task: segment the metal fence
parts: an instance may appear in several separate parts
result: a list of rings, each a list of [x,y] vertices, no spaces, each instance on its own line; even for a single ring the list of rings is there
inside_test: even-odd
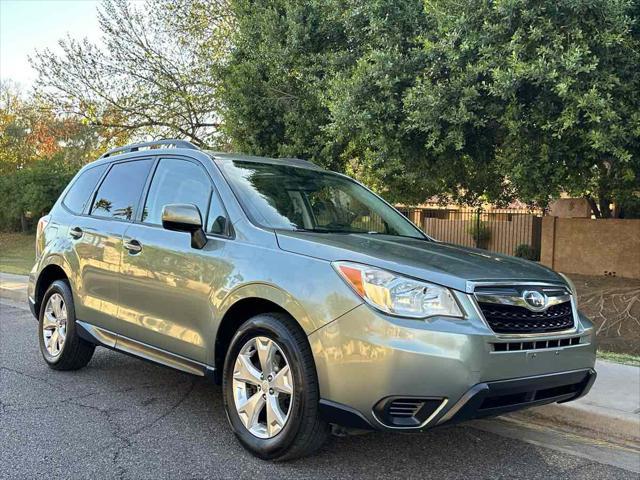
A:
[[[520,256],[538,261],[540,253],[541,231],[542,217],[540,213],[517,209],[449,208],[410,208],[404,207],[399,210],[420,227],[426,233],[436,239],[444,242],[479,248],[494,252]]]

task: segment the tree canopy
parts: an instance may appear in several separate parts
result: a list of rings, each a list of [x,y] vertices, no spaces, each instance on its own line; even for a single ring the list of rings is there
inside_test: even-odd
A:
[[[97,45],[68,38],[61,41],[62,55],[44,49],[32,59],[39,73],[38,96],[62,114],[80,118],[86,124],[139,137],[179,136],[197,144],[263,155],[302,157],[356,176],[392,201],[417,204],[433,197],[473,204],[485,202],[505,203],[515,198],[542,207],[562,193],[588,198],[595,216],[621,216],[640,211],[640,6],[632,0],[487,0],[472,2],[442,0],[147,0],[144,6],[125,0],[103,0],[99,19],[104,41]]]
[[[150,0],[141,5],[125,0],[104,0],[98,12],[99,24],[103,35],[102,44],[93,44],[86,40],[77,40],[70,37],[60,40],[61,54],[46,49],[36,52],[32,59],[32,65],[39,73],[37,91],[61,112],[81,117],[91,124],[116,130],[157,137],[178,136],[189,139],[198,146],[207,146],[216,136],[220,126],[220,68],[228,49],[228,29],[232,25],[225,1]]]
[[[87,124],[73,117],[56,115],[52,108],[41,99],[27,96],[13,85],[5,82],[0,84],[0,198],[4,199],[3,207],[0,211],[0,230],[28,229],[37,217],[48,211],[72,177],[81,166],[99,156],[109,144],[126,142],[128,137],[112,137],[110,132]]]
[[[418,202],[436,194],[473,204],[484,201],[505,202],[515,198],[542,205],[563,192],[588,197],[597,216],[612,216],[637,199],[639,187],[640,88],[638,8],[632,1],[606,0],[531,1],[527,0],[460,2],[450,0],[358,1],[297,2],[282,0],[274,2],[231,2],[238,16],[235,45],[225,79],[225,123],[232,141],[244,149],[263,154],[304,156],[331,166],[341,166],[374,185],[393,201]],[[611,202],[619,205],[616,213],[608,210]]]

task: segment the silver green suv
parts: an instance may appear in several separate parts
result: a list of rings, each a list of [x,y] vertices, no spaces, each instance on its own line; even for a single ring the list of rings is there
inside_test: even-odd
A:
[[[87,364],[99,345],[220,382],[229,423],[242,445],[261,458],[282,460],[308,454],[320,446],[332,429],[338,432],[377,430],[411,432],[548,403],[569,401],[586,394],[595,378],[595,333],[591,322],[578,312],[574,288],[568,279],[538,264],[503,255],[441,243],[426,236],[394,208],[359,183],[303,160],[260,158],[203,151],[179,139],[116,148],[82,169],[38,226],[37,260],[29,279],[29,304],[39,323],[39,345],[45,361],[54,370],[75,370]]]

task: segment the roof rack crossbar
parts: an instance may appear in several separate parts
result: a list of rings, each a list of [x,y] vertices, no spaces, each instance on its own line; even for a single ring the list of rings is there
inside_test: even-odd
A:
[[[117,147],[106,152],[99,158],[106,158],[118,154],[134,152],[139,150],[142,148],[150,148],[161,146],[167,146],[167,148],[182,148],[199,150],[199,148],[190,142],[185,140],[173,139],[166,139],[162,140],[159,140],[126,145],[121,147]]]

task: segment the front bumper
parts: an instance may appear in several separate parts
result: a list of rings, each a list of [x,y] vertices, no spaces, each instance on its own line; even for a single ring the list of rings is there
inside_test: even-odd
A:
[[[596,378],[596,372],[592,369],[582,370],[500,381],[477,384],[473,387],[437,421],[437,425],[456,423],[467,420],[500,415],[506,413],[526,408],[552,403],[562,403],[576,399],[588,393]]]
[[[308,336],[316,364],[320,386],[322,412],[329,421],[357,429],[370,428],[384,430],[421,430],[446,423],[493,415],[541,404],[571,400],[587,392],[595,377],[595,334],[589,321],[581,315],[576,331],[553,335],[535,335],[535,341],[548,340],[547,348],[496,351],[494,343],[500,340],[478,316],[463,320],[441,317],[421,321],[385,316],[363,304]],[[401,407],[422,398],[431,410],[422,409],[422,415],[417,421],[396,423],[388,421],[389,404],[394,399],[399,399]],[[519,340],[528,342],[533,338],[524,336]],[[570,338],[578,339],[579,343],[571,343]]]

